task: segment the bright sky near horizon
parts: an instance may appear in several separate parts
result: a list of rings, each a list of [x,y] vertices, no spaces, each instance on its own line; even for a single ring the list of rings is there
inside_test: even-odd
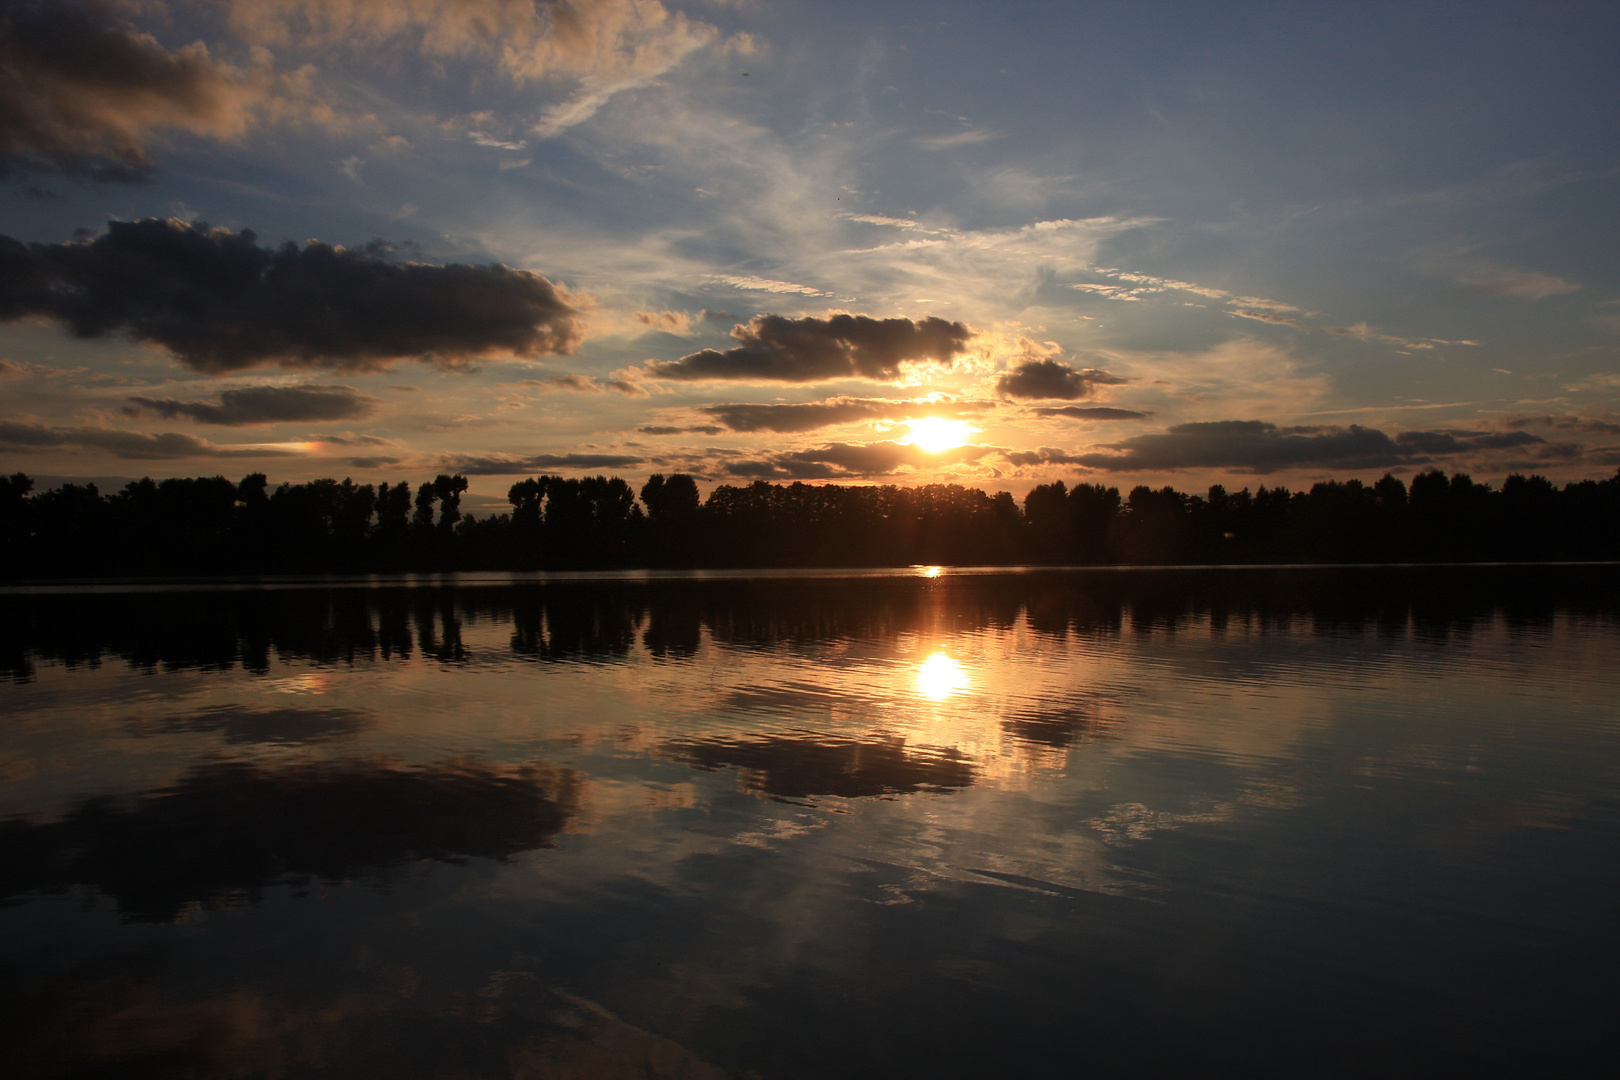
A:
[[[705,484],[773,480],[963,484],[1018,493],[1051,479],[1201,489],[1448,469],[1496,483],[1511,470],[1567,479],[1613,475],[1620,453],[1620,14],[1614,3],[1090,4],[758,0],[0,0],[0,290],[0,468],[54,481],[268,472],[273,482],[330,476],[389,482],[456,470],[473,477],[473,509],[494,508],[512,480],[537,473],[695,473]]]

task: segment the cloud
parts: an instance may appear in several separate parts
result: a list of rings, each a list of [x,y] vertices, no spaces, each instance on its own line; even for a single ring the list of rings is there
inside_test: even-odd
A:
[[[364,418],[374,412],[378,400],[347,387],[310,385],[289,387],[261,386],[222,391],[219,404],[136,397],[128,399],[137,407],[129,412],[152,411],[166,420],[183,415],[201,423],[229,426],[244,426],[296,422],[314,422]]]
[[[728,463],[724,471],[733,476],[783,479],[824,479],[855,478],[888,475],[903,469],[931,469],[962,462],[976,461],[997,450],[993,446],[967,445],[932,454],[915,445],[887,441],[873,443],[832,443],[818,448],[778,453],[754,460]]]
[[[708,349],[668,362],[650,362],[644,369],[648,378],[685,381],[778,381],[799,383],[854,378],[888,382],[898,379],[902,362],[946,363],[963,350],[971,334],[964,324],[931,317],[915,322],[905,318],[875,319],[862,315],[838,314],[823,318],[809,317],[793,319],[777,315],[762,315],[733,328],[732,334],[742,345],[724,352]]]
[[[749,275],[711,275],[708,280],[723,284],[727,284],[739,289],[769,292],[779,294],[799,294],[815,297],[829,297],[834,294],[811,287],[789,282]]]
[[[636,428],[638,433],[654,436],[662,436],[691,433],[712,436],[721,434],[725,429],[719,426],[712,425],[678,426],[649,425]]]
[[[570,453],[561,455],[549,454],[518,456],[500,454],[482,455],[452,455],[445,458],[444,468],[465,475],[520,475],[557,469],[574,470],[613,469],[629,469],[643,464],[645,459],[639,456],[605,454]]]
[[[1080,464],[1082,456],[1056,448],[1041,447],[1033,451],[1009,451],[1004,456],[1009,463],[1016,466],[1026,466],[1052,464]]]
[[[61,448],[88,448],[109,452],[122,459],[135,460],[168,460],[204,457],[225,458],[292,456],[291,452],[272,448],[222,446],[200,438],[178,433],[151,434],[122,430],[82,427],[47,427],[40,425],[0,421],[0,447],[13,451]]]
[[[1225,290],[1142,273],[1106,267],[1092,267],[1092,272],[1113,278],[1125,284],[1093,283],[1072,283],[1070,288],[1110,299],[1125,301],[1141,301],[1150,296],[1171,291],[1188,292],[1227,304],[1227,313],[1234,316],[1272,324],[1304,329],[1304,323],[1297,316],[1311,314],[1296,305],[1263,297],[1233,295]]]
[[[206,760],[163,787],[115,802],[88,800],[53,821],[8,821],[8,842],[32,857],[7,860],[7,892],[62,891],[74,884],[113,898],[126,920],[173,922],[197,904],[212,906],[224,896],[255,896],[292,877],[383,880],[390,868],[414,865],[428,859],[461,863],[471,856],[501,860],[523,851],[549,846],[579,809],[580,777],[537,761],[514,767],[451,760],[407,769],[388,759],[353,758],[336,760],[280,761]]]
[[[1235,316],[1278,325],[1285,325],[1297,328],[1303,328],[1303,323],[1299,320],[1273,310],[1246,308],[1232,308],[1229,313]]]
[[[1599,419],[1566,414],[1562,416],[1543,415],[1539,416],[1525,415],[1516,415],[1503,418],[1501,422],[1507,428],[1521,428],[1527,426],[1536,426],[1558,430],[1573,431],[1594,434],[1620,434],[1620,424]]]
[[[1481,343],[1471,340],[1455,340],[1428,338],[1409,338],[1378,332],[1364,320],[1350,326],[1329,326],[1325,328],[1328,333],[1338,336],[1355,338],[1362,341],[1376,341],[1394,345],[1400,349],[1411,350],[1433,350],[1440,346],[1455,345],[1476,347]]]
[[[866,742],[809,735],[774,735],[733,739],[713,738],[665,744],[661,753],[709,772],[731,766],[743,771],[748,789],[780,798],[801,799],[818,796],[849,798],[878,797],[927,792],[943,793],[972,785],[976,778],[974,768],[957,750],[926,747],[908,749],[903,738],[874,739]]]
[[[540,275],[499,265],[431,264],[393,261],[385,244],[354,250],[315,242],[272,249],[257,246],[255,235],[173,220],[110,221],[107,232],[91,240],[28,245],[0,236],[0,322],[41,315],[60,320],[81,338],[97,338],[121,330],[135,340],[163,346],[194,370],[219,373],[267,365],[371,372],[411,356],[450,370],[466,366],[473,358],[501,353],[529,356],[570,352],[581,340],[577,312],[560,289]]]
[[[1152,414],[1124,409],[1109,407],[1094,407],[1064,406],[1039,408],[1033,410],[1036,416],[1044,417],[1062,417],[1079,420],[1102,421],[1129,420],[1144,419]]]
[[[672,334],[685,334],[691,329],[692,317],[686,313],[668,310],[659,312],[638,311],[634,313],[635,319],[643,325]]]
[[[1127,283],[1121,286],[1093,283],[1076,283],[1068,286],[1073,289],[1095,293],[1112,299],[1140,300],[1149,295],[1173,290],[1188,292],[1211,299],[1230,300],[1258,308],[1268,307],[1296,312],[1299,308],[1281,302],[1252,297],[1232,298],[1228,291],[1203,285],[1136,272],[1107,267],[1091,267],[1092,272]]]
[[[230,0],[231,26],[239,38],[255,45],[347,50],[371,56],[386,55],[388,45],[437,61],[467,57],[488,63],[511,84],[519,86],[543,80],[572,80],[569,96],[544,108],[531,130],[541,138],[553,136],[588,119],[616,95],[651,84],[696,51],[720,41],[716,27],[670,11],[656,0],[440,0]]]
[[[958,415],[964,412],[977,412],[994,406],[987,402],[916,401],[843,397],[803,404],[725,404],[703,407],[700,411],[713,417],[733,431],[789,433],[802,432],[835,425],[865,421],[920,417],[926,415]]]
[[[174,128],[214,136],[240,135],[249,125],[250,107],[261,94],[235,68],[214,61],[200,42],[171,53],[150,36],[113,22],[109,5],[10,0],[0,7],[0,171],[40,170],[88,174],[108,179],[134,180],[151,168],[149,140],[156,128]]]
[[[873,225],[886,226],[904,229],[911,229],[919,227],[919,222],[910,219],[876,215],[846,213],[840,216],[846,220]]]
[[[1104,447],[1116,453],[1084,453],[1068,458],[1073,464],[1110,471],[1172,471],[1187,468],[1220,468],[1262,474],[1293,467],[1378,468],[1427,463],[1435,455],[1511,448],[1544,443],[1542,439],[1525,432],[1410,431],[1391,436],[1379,430],[1353,425],[1346,428],[1321,426],[1279,428],[1276,424],[1254,420],[1229,420],[1175,425],[1165,432],[1140,435]]]
[[[563,391],[594,393],[617,392],[633,397],[647,397],[650,393],[637,384],[623,379],[598,378],[577,374],[560,374],[549,378],[522,380],[522,385],[532,387],[542,392]]]
[[[1098,386],[1123,384],[1126,380],[1099,369],[1077,369],[1054,359],[1026,360],[997,379],[996,391],[1003,396],[1011,398],[1073,400],[1091,397]]]
[[[923,150],[936,151],[953,149],[958,147],[982,143],[995,137],[991,132],[981,129],[970,129],[955,133],[938,136],[917,137],[913,141],[914,145]]]
[[[1555,275],[1495,262],[1481,262],[1454,269],[1452,277],[1459,283],[1487,293],[1536,300],[1580,290],[1581,285]]]

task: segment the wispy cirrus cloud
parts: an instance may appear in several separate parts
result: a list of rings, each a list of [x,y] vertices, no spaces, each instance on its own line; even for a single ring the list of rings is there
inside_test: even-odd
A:
[[[1484,293],[1535,301],[1580,290],[1581,285],[1557,275],[1494,261],[1467,262],[1452,268],[1450,275],[1459,283]]]
[[[721,44],[721,34],[715,26],[669,9],[657,0],[548,0],[544,4],[503,0],[229,0],[230,26],[241,40],[306,56],[364,56],[371,62],[394,53],[441,61],[475,61],[517,88],[545,81],[569,85],[567,96],[544,106],[528,123],[529,132],[539,138],[552,137],[587,120],[617,95],[652,84],[698,50]],[[747,51],[751,41],[742,35],[729,43],[733,49]],[[514,142],[485,134],[497,143]]]
[[[721,275],[710,275],[709,280],[743,290],[758,291],[777,294],[796,294],[814,297],[832,297],[832,293],[810,286],[752,275]]]
[[[981,128],[971,128],[957,132],[932,136],[920,136],[913,139],[913,144],[920,149],[928,151],[942,151],[987,142],[995,137],[993,133]]]

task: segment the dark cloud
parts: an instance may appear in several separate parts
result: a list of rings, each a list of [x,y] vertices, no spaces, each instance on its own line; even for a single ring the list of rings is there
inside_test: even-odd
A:
[[[1097,386],[1123,384],[1126,380],[1099,369],[1076,369],[1059,361],[1044,359],[1026,361],[997,379],[997,392],[1006,397],[1025,399],[1077,400],[1092,396]]]
[[[373,726],[376,718],[370,712],[342,707],[306,708],[270,708],[236,705],[220,705],[189,714],[132,718],[124,725],[133,736],[142,737],[189,733],[220,734],[228,744],[309,744],[349,738]]]
[[[398,445],[392,440],[377,436],[352,434],[348,435],[324,434],[312,434],[303,437],[303,441],[324,443],[341,446],[393,446]]]
[[[1395,437],[1396,444],[1404,451],[1433,455],[1443,455],[1467,451],[1508,449],[1532,444],[1543,444],[1544,440],[1527,432],[1517,431],[1496,433],[1460,430],[1406,431]]]
[[[1501,422],[1504,426],[1511,429],[1529,426],[1537,426],[1556,430],[1573,431],[1594,434],[1620,434],[1620,424],[1600,419],[1571,415],[1555,416],[1547,414],[1538,416],[1528,415],[1517,415],[1504,418]]]
[[[393,261],[389,247],[376,241],[361,251],[314,242],[271,249],[258,246],[255,235],[175,220],[111,221],[105,235],[61,244],[26,244],[0,236],[0,322],[41,315],[61,321],[79,338],[96,338],[123,330],[133,339],[166,347],[193,369],[216,374],[271,364],[292,368],[327,367],[358,371],[379,370],[402,358],[416,357],[444,368],[461,368],[477,357],[504,352],[525,356],[569,352],[581,338],[575,310],[553,284],[535,273],[495,265],[439,265]]]
[[[818,448],[776,454],[750,461],[728,463],[725,470],[729,475],[760,478],[813,479],[856,478],[891,474],[903,468],[932,468],[967,461],[975,461],[995,451],[994,446],[966,445],[939,452],[930,452],[914,445],[887,441],[872,443],[834,443]]]
[[[346,386],[300,386],[292,387],[258,386],[222,391],[219,403],[131,397],[132,413],[150,411],[166,419],[183,416],[201,423],[228,426],[245,426],[295,422],[316,422],[363,418],[374,412],[377,401]]]
[[[56,821],[31,822],[18,819],[0,825],[0,898],[84,884],[113,897],[127,920],[171,922],[191,904],[211,904],[227,896],[256,895],[273,884],[305,876],[332,881],[384,877],[391,869],[421,860],[460,861],[473,856],[503,860],[517,853],[549,846],[577,810],[578,780],[574,774],[538,764],[513,769],[454,762],[404,770],[387,761],[355,760],[262,766],[241,762],[214,762],[195,768],[171,786],[116,806],[91,799]]]
[[[0,4],[0,173],[32,170],[77,173],[118,180],[137,179],[150,169],[149,134],[163,126],[218,136],[238,134],[247,127],[248,109],[261,93],[229,66],[214,62],[200,43],[171,53],[150,37],[113,21],[108,4],[6,0]]]
[[[981,411],[995,406],[987,402],[942,402],[852,398],[834,398],[826,401],[798,404],[726,404],[704,407],[700,411],[712,416],[733,431],[791,433],[807,431],[834,425],[871,420],[914,418],[926,416],[952,416]]]
[[[1041,447],[1036,450],[1006,452],[1005,457],[1010,464],[1017,466],[1027,466],[1047,464],[1080,464],[1083,457],[1060,449],[1048,447]]]
[[[543,392],[557,390],[590,393],[618,392],[633,397],[647,397],[650,393],[636,383],[622,379],[598,378],[577,374],[560,374],[549,378],[522,380],[522,385],[531,386]]]
[[[1064,406],[1037,408],[1033,410],[1036,415],[1042,417],[1063,417],[1072,419],[1094,421],[1135,420],[1146,418],[1152,414],[1124,409],[1109,407],[1094,407]]]
[[[561,455],[543,454],[524,457],[501,455],[456,455],[446,459],[444,468],[465,475],[519,475],[558,469],[627,469],[643,464],[646,459],[638,456],[603,454],[570,453]]]
[[[712,436],[720,434],[725,430],[721,427],[710,425],[687,426],[689,427],[649,425],[637,428],[638,433],[657,436],[692,433]]]
[[[1393,437],[1381,431],[1353,425],[1346,428],[1319,426],[1281,428],[1268,422],[1231,420],[1176,425],[1161,433],[1139,435],[1105,447],[1117,453],[1089,453],[1066,456],[1067,462],[1110,471],[1166,471],[1187,468],[1223,468],[1262,474],[1293,467],[1385,468],[1406,464],[1425,464],[1438,455],[1485,451],[1544,444],[1544,440],[1523,431],[1504,433],[1442,430],[1402,432]]]
[[[291,456],[289,451],[224,446],[181,433],[151,434],[122,430],[80,427],[47,427],[40,425],[0,421],[0,447],[13,451],[55,448],[90,448],[110,452],[120,458],[134,460],[165,460],[204,457],[225,458]]]
[[[902,738],[866,741],[800,736],[768,736],[733,740],[716,739],[666,744],[663,753],[706,771],[732,767],[743,770],[748,787],[763,794],[786,798],[821,796],[856,798],[924,792],[946,792],[972,785],[976,778],[974,767],[955,749],[919,748],[909,751]]]
[[[649,362],[644,371],[649,378],[685,381],[778,381],[799,383],[855,378],[889,382],[898,378],[902,361],[946,363],[963,351],[971,334],[965,325],[932,317],[917,321],[904,318],[877,319],[859,315],[839,314],[827,317],[791,319],[776,315],[761,315],[731,330],[741,346],[721,352],[710,348],[669,362]]]

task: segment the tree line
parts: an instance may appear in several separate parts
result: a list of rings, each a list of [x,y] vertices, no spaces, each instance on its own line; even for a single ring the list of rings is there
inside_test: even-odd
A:
[[[8,578],[44,577],[690,567],[735,568],[1046,564],[1050,565],[1581,560],[1620,558],[1620,475],[1557,486],[1541,476],[1509,475],[1500,488],[1436,470],[1402,479],[1326,481],[1298,493],[1279,486],[1232,492],[1217,484],[1202,495],[1138,486],[1122,498],[1117,487],[1059,482],[1037,486],[1019,503],[1009,494],[947,484],[907,487],[753,483],[717,486],[705,500],[689,474],[653,475],[637,492],[621,477],[533,476],[510,486],[510,512],[478,518],[459,508],[468,479],[444,473],[427,482],[371,485],[325,479],[270,488],[267,476],[142,479],[109,494],[72,482],[39,492],[26,474],[0,476],[0,565]]]

